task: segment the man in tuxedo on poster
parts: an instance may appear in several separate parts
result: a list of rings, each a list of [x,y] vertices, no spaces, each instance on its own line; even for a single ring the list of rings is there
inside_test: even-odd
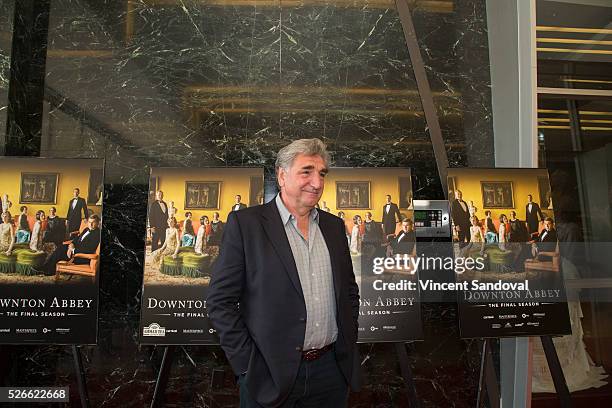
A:
[[[470,241],[470,225],[471,227],[469,208],[466,202],[462,198],[462,192],[459,190],[455,190],[455,200],[452,201],[451,206],[451,214],[454,225],[457,227],[458,233],[458,238],[461,243]]]
[[[62,244],[58,245],[53,253],[49,257],[43,266],[44,273],[52,276],[55,272],[56,265],[58,261],[73,259],[73,264],[89,264],[90,260],[86,258],[72,258],[76,254],[95,254],[101,239],[100,220],[99,215],[93,214],[88,217],[88,225],[79,235],[75,237],[67,244]]]
[[[229,213],[219,256],[214,266],[207,301],[208,314],[220,338],[220,343],[238,379],[241,407],[294,407],[311,406],[337,408],[346,406],[349,386],[354,389],[358,386],[359,360],[356,346],[359,308],[359,290],[355,280],[344,225],[341,219],[315,207],[323,192],[329,157],[324,144],[318,139],[300,139],[279,150],[276,162],[276,171],[280,193],[267,204]]]
[[[247,205],[241,202],[241,195],[236,195],[235,198],[235,204],[233,204],[232,209],[232,211],[236,211],[245,209],[246,207],[247,209]]]
[[[81,221],[88,218],[88,214],[87,207],[85,199],[79,196],[80,192],[80,188],[74,188],[73,193],[73,197],[69,203],[68,210],[66,218],[66,224],[68,233],[78,233],[81,225]]]
[[[538,232],[539,222],[541,220],[543,221],[545,217],[544,216],[539,205],[532,201],[532,196],[530,193],[527,197],[528,201],[526,205],[526,219],[528,230],[528,232],[530,235],[536,232]]]
[[[392,198],[391,195],[386,195],[386,202],[383,208],[383,212],[382,221],[385,237],[396,233],[395,232],[397,223],[401,221],[401,215],[397,204],[392,202]]]
[[[156,200],[151,203],[149,210],[149,224],[151,231],[151,237],[152,241],[151,246],[151,251],[154,251],[163,245],[165,241],[165,237],[168,220],[168,205],[163,200],[164,195],[161,190],[156,192]]]

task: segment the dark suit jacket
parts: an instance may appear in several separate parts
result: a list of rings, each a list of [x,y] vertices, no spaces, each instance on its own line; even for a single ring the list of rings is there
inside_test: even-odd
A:
[[[87,212],[87,207],[85,199],[81,197],[72,198],[69,203],[68,210],[66,218],[67,219],[70,231],[69,232],[77,231],[80,227],[82,219],[86,219],[88,217]],[[72,206],[75,199],[78,200],[73,210]]]
[[[362,241],[363,243],[376,245],[380,244],[383,240],[383,233],[382,229],[381,224],[373,220],[369,222],[364,222],[364,235]]]
[[[151,203],[149,210],[149,225],[152,227],[164,229],[167,228],[168,216],[168,207],[166,203],[162,200],[165,206],[165,211],[163,211],[158,201],[156,200]]]
[[[529,233],[538,232],[539,221],[544,219],[543,214],[538,204],[532,201],[532,209],[533,210],[529,211],[529,204],[526,204],[526,220],[528,227]]]
[[[387,204],[383,205],[383,211],[382,222],[384,229],[384,233],[387,235],[395,233],[396,222],[401,221],[401,215],[398,206],[394,203],[390,203],[390,206],[388,214],[385,210]]]
[[[393,238],[390,243],[393,250],[393,254],[412,254],[415,245],[416,237],[415,232],[413,231],[405,233],[401,230],[397,237]]]
[[[459,200],[454,199],[456,200],[452,200],[451,207],[451,213],[454,224],[460,226],[463,232],[469,235],[469,228],[471,224],[470,219],[469,209],[466,202],[462,200],[461,201],[466,204],[466,210],[464,211],[461,205]]]
[[[540,232],[539,238],[537,246],[539,251],[553,252],[556,250],[556,246],[558,238],[556,230],[553,227],[544,237],[544,233],[547,231],[545,229]]]
[[[75,248],[75,253],[83,253],[90,254],[95,253],[97,247],[100,242],[101,232],[100,228],[93,230],[88,229],[90,228],[85,228],[79,235],[72,240],[72,242]],[[88,231],[89,233],[83,240],[82,238]]]
[[[247,205],[243,203],[240,203],[239,206],[238,210],[242,210],[247,208]],[[238,211],[234,209],[234,208],[236,204],[234,203],[232,206],[232,211]]]
[[[219,335],[221,345],[236,375],[246,372],[245,383],[252,397],[263,405],[276,407],[282,403],[292,388],[299,368],[306,327],[306,307],[294,258],[275,201],[267,204],[229,213],[218,258],[214,266],[207,299],[208,314]],[[319,226],[329,250],[335,292],[338,333],[335,349],[337,362],[343,374],[353,389],[358,387],[359,360],[356,346],[359,305],[358,288],[356,284],[343,222],[339,218],[319,209]]]

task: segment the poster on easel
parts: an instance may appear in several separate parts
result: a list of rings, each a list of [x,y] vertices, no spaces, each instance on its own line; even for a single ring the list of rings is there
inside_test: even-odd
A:
[[[219,340],[207,316],[206,301],[212,268],[218,256],[225,223],[230,212],[243,210],[251,204],[263,204],[263,168],[193,168],[152,168],[150,176],[151,184],[147,223],[142,301],[139,337],[142,344],[180,345],[199,344],[218,344]]]
[[[571,334],[570,322],[561,265],[557,227],[550,192],[547,169],[484,169],[450,168],[448,172],[448,185],[454,196],[451,205],[454,257],[459,309],[460,335],[464,338],[558,335]]]
[[[0,198],[1,206],[0,239],[0,344],[95,344],[97,340],[97,326],[104,176],[104,159],[60,159],[1,157],[0,162]]]
[[[326,176],[325,188],[318,206],[322,210],[328,211],[344,220],[346,236],[360,296],[359,326],[358,341],[364,343],[419,340],[423,338],[417,270],[413,267],[417,249],[413,213],[411,171],[407,168],[351,168],[333,167]]]

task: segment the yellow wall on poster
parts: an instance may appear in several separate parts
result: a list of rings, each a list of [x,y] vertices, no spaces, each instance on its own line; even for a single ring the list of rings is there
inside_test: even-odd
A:
[[[344,211],[347,220],[352,220],[353,216],[358,214],[363,218],[366,211],[371,212],[375,221],[382,221],[383,206],[386,202],[386,195],[390,193],[393,202],[399,205],[399,177],[410,177],[410,170],[406,168],[331,168],[329,173],[325,179],[325,188],[320,203],[321,207],[324,200],[333,214],[337,215],[338,211]],[[370,209],[338,209],[336,199],[336,181],[370,181]],[[412,210],[400,209],[400,212],[406,215],[407,217],[412,218]]]
[[[258,176],[263,178],[263,169],[259,168],[153,168],[151,176],[158,177],[158,190],[164,191],[164,202],[174,201],[174,205],[177,209],[177,220],[183,220],[186,211],[191,211],[193,215],[192,220],[198,220],[203,215],[207,215],[211,220],[213,212],[219,212],[221,220],[225,222],[237,195],[241,195],[241,201],[248,205],[250,201],[250,176]],[[185,209],[186,181],[215,182],[221,182],[219,204],[219,209]]]
[[[504,214],[509,217],[509,212],[513,210],[517,212],[517,218],[525,220],[526,215],[525,210],[527,202],[527,195],[531,193],[534,202],[540,204],[540,195],[538,183],[538,177],[548,177],[548,172],[544,169],[449,169],[448,177],[455,177],[456,188],[462,191],[463,199],[467,204],[471,199],[478,210],[476,214],[480,220],[485,217],[484,210],[490,210],[492,214],[492,218],[497,219],[499,215]],[[514,207],[502,208],[484,208],[482,195],[481,184],[482,181],[512,181],[513,193]],[[546,208],[542,208],[543,213],[550,217],[554,218],[553,210]]]
[[[17,215],[21,206],[25,204],[28,208],[28,214],[33,217],[36,211],[41,210],[48,214],[51,207],[56,207],[58,216],[65,217],[67,213],[69,202],[73,196],[73,189],[76,187],[80,189],[80,196],[87,200],[89,187],[90,168],[102,168],[104,162],[100,159],[50,159],[28,158],[14,158],[2,157],[0,161],[0,195],[8,194],[12,205],[10,211],[13,216]],[[26,173],[59,173],[58,184],[55,204],[20,203],[21,172]],[[101,216],[101,206],[97,206],[88,204],[88,209]]]

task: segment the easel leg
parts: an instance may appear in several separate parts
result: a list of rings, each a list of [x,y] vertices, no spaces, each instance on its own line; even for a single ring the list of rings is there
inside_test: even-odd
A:
[[[156,383],[153,398],[151,405],[151,408],[156,408],[161,406],[163,399],[169,376],[175,352],[176,346],[169,345],[171,346],[165,346],[164,352],[160,369]]]
[[[80,350],[77,345],[72,345],[72,351],[74,359],[75,367],[75,371],[81,402],[81,406],[84,408],[89,408],[89,401],[86,384],[86,379],[83,367],[82,358]]]
[[[558,357],[553,341],[551,336],[542,336],[540,337],[550,371],[557,394],[560,401],[560,406],[563,408],[571,408],[571,398]]]
[[[398,355],[402,377],[404,378],[405,383],[408,393],[408,397],[409,403],[411,408],[420,408],[421,406],[420,402],[417,397],[416,387],[411,369],[407,351],[406,350],[406,343],[396,343],[395,345],[396,351]]]
[[[493,357],[491,347],[491,339],[483,339],[478,389],[476,408],[481,408],[484,403],[484,394],[488,395],[489,405],[492,408],[499,408],[500,404],[500,394],[497,375],[496,376]]]
[[[480,366],[479,379],[477,393],[477,401],[476,408],[481,408],[483,404],[483,394],[485,390],[485,377],[486,359],[487,343],[487,339],[483,339],[481,355],[481,361]]]

